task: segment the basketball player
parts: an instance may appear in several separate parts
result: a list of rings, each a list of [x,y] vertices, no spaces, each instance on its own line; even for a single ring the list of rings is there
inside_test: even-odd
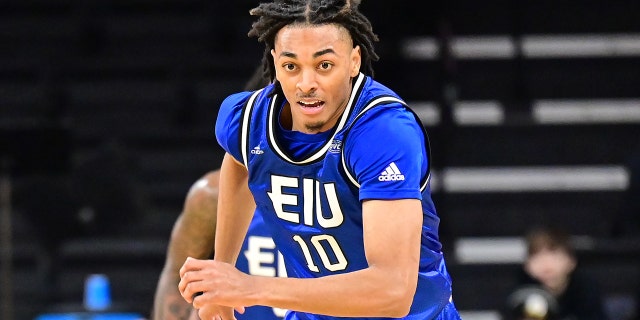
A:
[[[247,306],[264,305],[292,310],[284,319],[298,320],[349,318],[460,319],[451,299],[451,280],[445,266],[438,235],[438,219],[430,194],[429,153],[427,136],[419,120],[393,91],[372,79],[372,62],[377,59],[373,45],[377,39],[367,18],[361,14],[356,1],[332,0],[277,0],[272,3],[262,3],[250,13],[259,18],[249,33],[265,43],[265,71],[274,82],[261,90],[231,95],[222,103],[216,125],[217,140],[226,151],[222,165],[214,260],[187,259],[180,270],[181,279],[179,288],[184,299],[194,305],[202,319],[234,320],[233,307],[241,313]],[[237,270],[234,266],[256,205],[285,261],[289,278],[252,276]]]
[[[198,319],[197,315],[192,306],[181,297],[177,287],[179,280],[179,268],[187,257],[210,258],[213,252],[216,223],[216,212],[218,196],[219,171],[215,170],[206,174],[194,183],[187,194],[182,212],[174,224],[164,267],[157,287],[152,320],[175,320]],[[256,213],[249,227],[246,240],[243,244],[241,254],[236,264],[239,269],[254,275],[269,276],[286,276],[286,272],[281,255],[276,251],[274,243],[262,226],[263,222],[260,213]],[[246,313],[238,315],[238,319],[252,319],[279,320],[284,316],[285,310],[261,306],[247,308]]]

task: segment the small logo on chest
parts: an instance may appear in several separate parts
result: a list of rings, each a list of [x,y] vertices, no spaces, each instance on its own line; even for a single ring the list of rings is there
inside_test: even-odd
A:
[[[340,153],[342,149],[342,141],[340,140],[333,140],[331,143],[331,145],[328,151],[330,153]]]

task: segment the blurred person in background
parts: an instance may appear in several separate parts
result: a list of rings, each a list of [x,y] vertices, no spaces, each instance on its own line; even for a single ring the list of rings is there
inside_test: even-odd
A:
[[[195,320],[199,318],[193,307],[182,298],[178,289],[178,284],[180,280],[179,270],[185,260],[189,257],[204,259],[211,258],[213,254],[217,216],[218,187],[219,183],[219,171],[215,170],[207,173],[193,184],[186,197],[183,209],[173,228],[165,262],[157,287],[154,302],[152,320]],[[271,276],[286,276],[282,256],[275,250],[275,245],[264,226],[260,213],[256,212],[247,232],[247,236],[242,247],[242,252],[236,264],[239,269],[254,275]],[[250,319],[263,320],[279,320],[284,316],[285,310],[261,306],[255,306],[246,309],[245,314],[235,314],[238,320]]]
[[[165,262],[156,290],[152,315],[152,320],[195,320],[199,318],[193,307],[182,298],[178,289],[178,284],[180,280],[179,269],[188,257],[207,259],[213,256],[217,215],[218,190],[219,182],[219,170],[212,170],[201,177],[192,185],[187,194],[182,211],[174,224]],[[275,244],[265,228],[260,212],[255,212],[242,247],[242,253],[235,264],[239,269],[254,275],[273,276],[287,276],[282,257],[275,248]],[[238,320],[281,320],[287,310],[260,306],[255,306],[246,309],[245,313],[235,315]],[[262,67],[260,64],[245,85],[245,90],[253,90],[263,87],[270,82],[263,77]]]
[[[550,227],[537,227],[529,231],[526,236],[527,254],[518,288],[509,295],[505,319],[524,320],[602,320],[607,319],[605,312],[601,290],[597,282],[580,271],[578,262],[568,234],[562,229]]]

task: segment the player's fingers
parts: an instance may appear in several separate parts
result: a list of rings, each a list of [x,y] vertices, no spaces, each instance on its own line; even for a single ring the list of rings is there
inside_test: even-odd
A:
[[[193,298],[199,293],[204,292],[204,286],[203,282],[199,280],[197,281],[189,281],[182,279],[179,284],[178,288],[182,297],[189,303],[193,303]]]
[[[203,297],[205,293],[203,292],[198,292],[194,294],[192,300],[192,304],[194,308],[199,309],[203,308],[205,305],[204,297]]]
[[[194,270],[199,270],[201,269],[201,265],[200,260],[191,257],[187,257],[187,258],[183,264],[179,271],[180,277],[184,277],[182,276],[187,272]]]
[[[211,291],[205,292],[200,291],[195,294],[192,299],[192,306],[196,309],[200,309],[204,308],[209,304],[213,303],[218,304],[215,298],[215,295]],[[244,313],[245,309],[244,306],[232,307],[240,313]],[[231,311],[232,309],[228,307],[225,307],[230,309]]]
[[[201,270],[192,269],[194,270],[189,269],[191,270],[186,271],[181,274],[180,281],[178,285],[178,288],[181,292],[185,290],[185,287],[189,284],[193,282],[202,281],[203,279],[203,274],[199,271]]]
[[[207,308],[207,305],[217,304],[211,296],[214,293],[210,292],[202,292],[195,295],[193,299],[192,305],[195,309],[199,310],[203,310]],[[236,310],[239,314],[244,314],[245,310],[245,306],[237,306],[232,308],[228,307],[223,308],[227,309],[229,314],[227,316],[227,312],[221,313],[221,318],[226,320],[229,319],[236,320],[233,310]]]
[[[206,311],[202,309],[198,310],[198,315],[201,320],[206,320],[210,319],[215,320],[220,320],[220,319],[219,315],[210,315],[206,314]]]
[[[202,309],[198,312],[199,317],[203,320],[208,319],[217,320],[221,320],[226,319],[219,314],[212,315],[208,315],[206,311]],[[229,317],[229,320],[236,320],[234,316],[232,315],[230,319]]]
[[[184,293],[187,286],[189,282],[186,278],[182,277],[179,283],[178,284],[178,289],[181,295],[183,295],[183,296],[184,299]]]

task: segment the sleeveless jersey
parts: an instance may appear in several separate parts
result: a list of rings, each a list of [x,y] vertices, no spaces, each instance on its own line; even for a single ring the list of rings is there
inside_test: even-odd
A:
[[[364,251],[361,201],[369,199],[418,199],[422,200],[423,220],[419,272],[417,290],[407,319],[434,319],[451,300],[451,281],[445,265],[437,232],[439,221],[430,194],[429,186],[428,139],[419,119],[394,92],[368,77],[361,74],[353,80],[353,88],[346,109],[326,139],[304,154],[294,154],[281,142],[282,130],[279,123],[279,113],[285,102],[284,96],[272,85],[255,92],[243,92],[228,97],[222,104],[216,124],[216,136],[221,146],[248,169],[250,190],[278,249],[283,255],[289,277],[310,278],[350,272],[366,268],[367,264]],[[334,317],[297,312],[290,312],[285,319],[339,319]]]

